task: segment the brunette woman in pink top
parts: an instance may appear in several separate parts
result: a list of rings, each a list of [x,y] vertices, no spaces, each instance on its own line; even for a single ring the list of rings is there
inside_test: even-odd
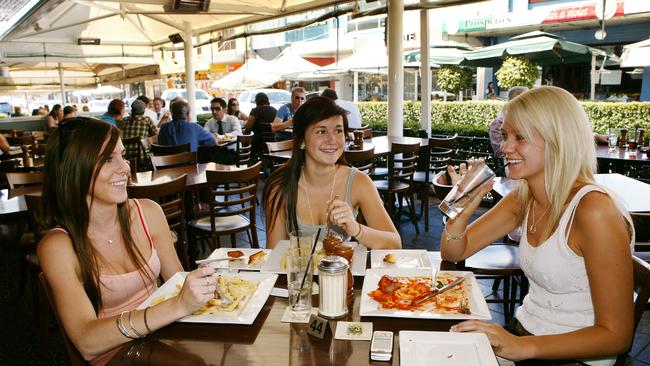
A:
[[[56,309],[68,336],[84,358],[97,365],[108,361],[109,357],[98,357],[133,339],[142,337],[193,312],[213,297],[214,288],[213,268],[203,267],[189,273],[179,295],[145,310],[135,310],[156,288],[159,275],[164,281],[183,269],[176,255],[167,223],[161,208],[153,200],[128,200],[126,186],[130,170],[123,157],[124,148],[117,128],[99,120],[87,118],[73,118],[60,124],[48,141],[44,172],[43,200],[50,230],[39,244],[38,255],[43,272],[52,289]]]

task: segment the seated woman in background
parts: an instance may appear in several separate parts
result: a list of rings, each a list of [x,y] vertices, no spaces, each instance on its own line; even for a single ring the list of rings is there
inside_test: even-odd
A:
[[[52,109],[50,113],[48,115],[46,121],[46,130],[51,130],[57,127],[60,122],[62,121],[64,113],[63,112],[62,106],[59,104],[55,104]]]
[[[238,119],[244,121],[248,120],[248,115],[247,115],[243,112],[239,110],[239,103],[237,99],[235,98],[231,98],[228,100],[227,107],[227,114],[230,115],[234,116]]]
[[[460,262],[519,227],[524,231],[519,246],[519,262],[530,283],[530,290],[516,314],[516,321],[510,333],[497,324],[478,321],[467,321],[452,327],[452,331],[486,332],[497,355],[514,361],[536,359],[561,361],[528,361],[517,364],[554,365],[614,365],[616,355],[626,351],[633,336],[633,282],[631,254],[634,243],[634,229],[629,215],[618,200],[595,182],[596,160],[590,121],[578,101],[568,91],[555,87],[540,87],[524,93],[506,104],[504,110],[503,139],[501,150],[509,164],[509,178],[521,180],[520,186],[468,227],[468,222],[485,194],[491,189],[491,183],[475,194],[468,207],[454,219],[447,222],[441,240],[442,259]]]
[[[52,290],[57,312],[68,336],[85,359],[97,364],[104,364],[113,354],[110,350],[133,339],[142,337],[195,311],[212,298],[215,288],[212,267],[202,267],[189,273],[178,296],[144,310],[135,310],[156,288],[159,275],[166,280],[182,269],[173,246],[170,231],[162,210],[153,200],[128,200],[126,187],[130,169],[123,157],[124,149],[117,128],[100,120],[88,118],[73,118],[62,123],[49,138],[44,170],[43,200],[50,230],[39,243],[38,256],[43,273]]]
[[[245,134],[250,131],[254,132],[253,143],[253,153],[256,155],[261,155],[264,151],[264,132],[267,131],[271,135],[271,124],[274,120],[277,113],[276,109],[270,105],[268,96],[264,93],[260,92],[255,97],[256,107],[252,109],[244,126]],[[272,142],[272,137],[269,138]]]
[[[346,111],[337,106],[332,99],[322,97],[314,97],[307,101],[294,115],[294,127],[292,156],[288,162],[274,172],[267,181],[263,192],[267,221],[267,248],[273,248],[279,240],[288,239],[288,234],[293,231],[316,231],[321,228],[320,240],[325,235],[327,223],[331,223],[344,239],[353,237],[363,245],[373,248],[401,248],[401,239],[384,207],[377,190],[369,177],[346,164],[343,157],[347,127]],[[360,208],[368,225],[362,225],[356,221],[356,214]]]

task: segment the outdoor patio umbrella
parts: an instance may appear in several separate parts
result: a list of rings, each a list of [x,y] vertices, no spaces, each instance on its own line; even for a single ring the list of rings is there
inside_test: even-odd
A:
[[[506,42],[468,52],[464,54],[468,64],[473,66],[492,67],[499,66],[507,55],[522,57],[534,62],[539,65],[548,65],[568,63],[574,63],[591,62],[592,55],[605,57],[606,53],[599,49],[573,42],[567,41],[558,36],[552,34],[539,31],[533,31],[512,38]]]
[[[465,63],[465,53],[473,49],[469,44],[452,41],[431,44],[430,49],[430,65],[433,67],[438,67],[438,65],[461,65]],[[419,67],[420,57],[420,50],[412,51],[405,54],[405,67],[415,66]]]
[[[650,39],[647,40],[631,44],[624,46],[624,50],[621,59],[621,67],[645,67],[650,66]]]

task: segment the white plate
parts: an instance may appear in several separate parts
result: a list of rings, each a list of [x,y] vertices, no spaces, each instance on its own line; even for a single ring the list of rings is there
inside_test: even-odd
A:
[[[261,270],[262,273],[272,273],[285,274],[287,269],[281,267],[282,260],[289,247],[289,240],[281,240],[271,252]],[[353,248],[352,266],[351,270],[353,275],[358,276],[363,276],[366,270],[367,252],[367,248],[355,242],[346,242],[347,244],[351,244]],[[322,246],[322,242],[317,243],[316,251],[319,251]],[[318,271],[315,266],[314,274],[318,275]]]
[[[371,261],[371,268],[407,268],[422,269],[431,268],[431,264],[426,250],[396,250],[374,249],[370,251]],[[383,260],[387,254],[392,254],[395,259],[395,263],[389,263]]]
[[[378,288],[379,281],[383,275],[400,276],[406,276],[410,277],[417,276],[431,277],[431,271],[418,269],[368,269],[365,276],[361,295],[360,312],[360,316],[369,316],[426,319],[479,319],[488,320],[492,318],[489,309],[474,275],[472,272],[458,271],[441,271],[438,273],[449,273],[457,276],[461,276],[465,277],[466,287],[469,291],[470,314],[440,314],[431,312],[388,309],[380,309],[378,303],[367,294]]]
[[[243,309],[236,310],[232,312],[221,312],[212,314],[196,315],[189,315],[177,321],[180,322],[203,323],[234,324],[244,324],[248,325],[252,324],[263,307],[266,302],[278,276],[273,274],[265,274],[254,272],[243,272],[236,274],[228,274],[223,276],[232,277],[237,277],[257,283],[257,289],[245,305]],[[188,272],[178,272],[167,281],[142,303],[138,308],[140,310],[145,309],[155,299],[163,295],[167,298],[176,291],[176,284],[182,285]]]
[[[481,366],[499,366],[486,334],[480,333],[459,333],[415,331],[399,331],[400,366],[422,366],[429,365],[462,366],[470,365]]]
[[[215,268],[225,268],[247,270],[254,270],[259,271],[268,258],[271,251],[270,249],[239,248],[217,248],[207,259],[211,259],[224,258],[228,257],[227,253],[231,251],[241,251],[246,258],[242,260],[238,260],[215,262],[209,263],[209,265]],[[248,257],[260,251],[260,250],[264,251],[266,254],[262,261],[257,263],[252,266],[248,265]]]

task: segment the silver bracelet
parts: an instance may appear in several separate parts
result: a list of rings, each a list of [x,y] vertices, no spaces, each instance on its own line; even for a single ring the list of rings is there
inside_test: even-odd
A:
[[[461,234],[455,235],[452,234],[447,231],[446,226],[445,226],[443,230],[443,234],[445,235],[445,239],[448,241],[458,241],[464,239],[466,235],[467,229],[464,230]]]
[[[138,338],[143,338],[147,335],[144,335],[138,332],[136,328],[134,326],[132,322],[132,311],[129,311],[128,319],[129,325],[133,334]]]
[[[126,337],[130,339],[136,339],[136,337],[129,333],[126,328],[123,324],[123,316],[126,312],[127,311],[122,311],[124,312],[120,313],[116,320],[117,326],[119,331]]]

